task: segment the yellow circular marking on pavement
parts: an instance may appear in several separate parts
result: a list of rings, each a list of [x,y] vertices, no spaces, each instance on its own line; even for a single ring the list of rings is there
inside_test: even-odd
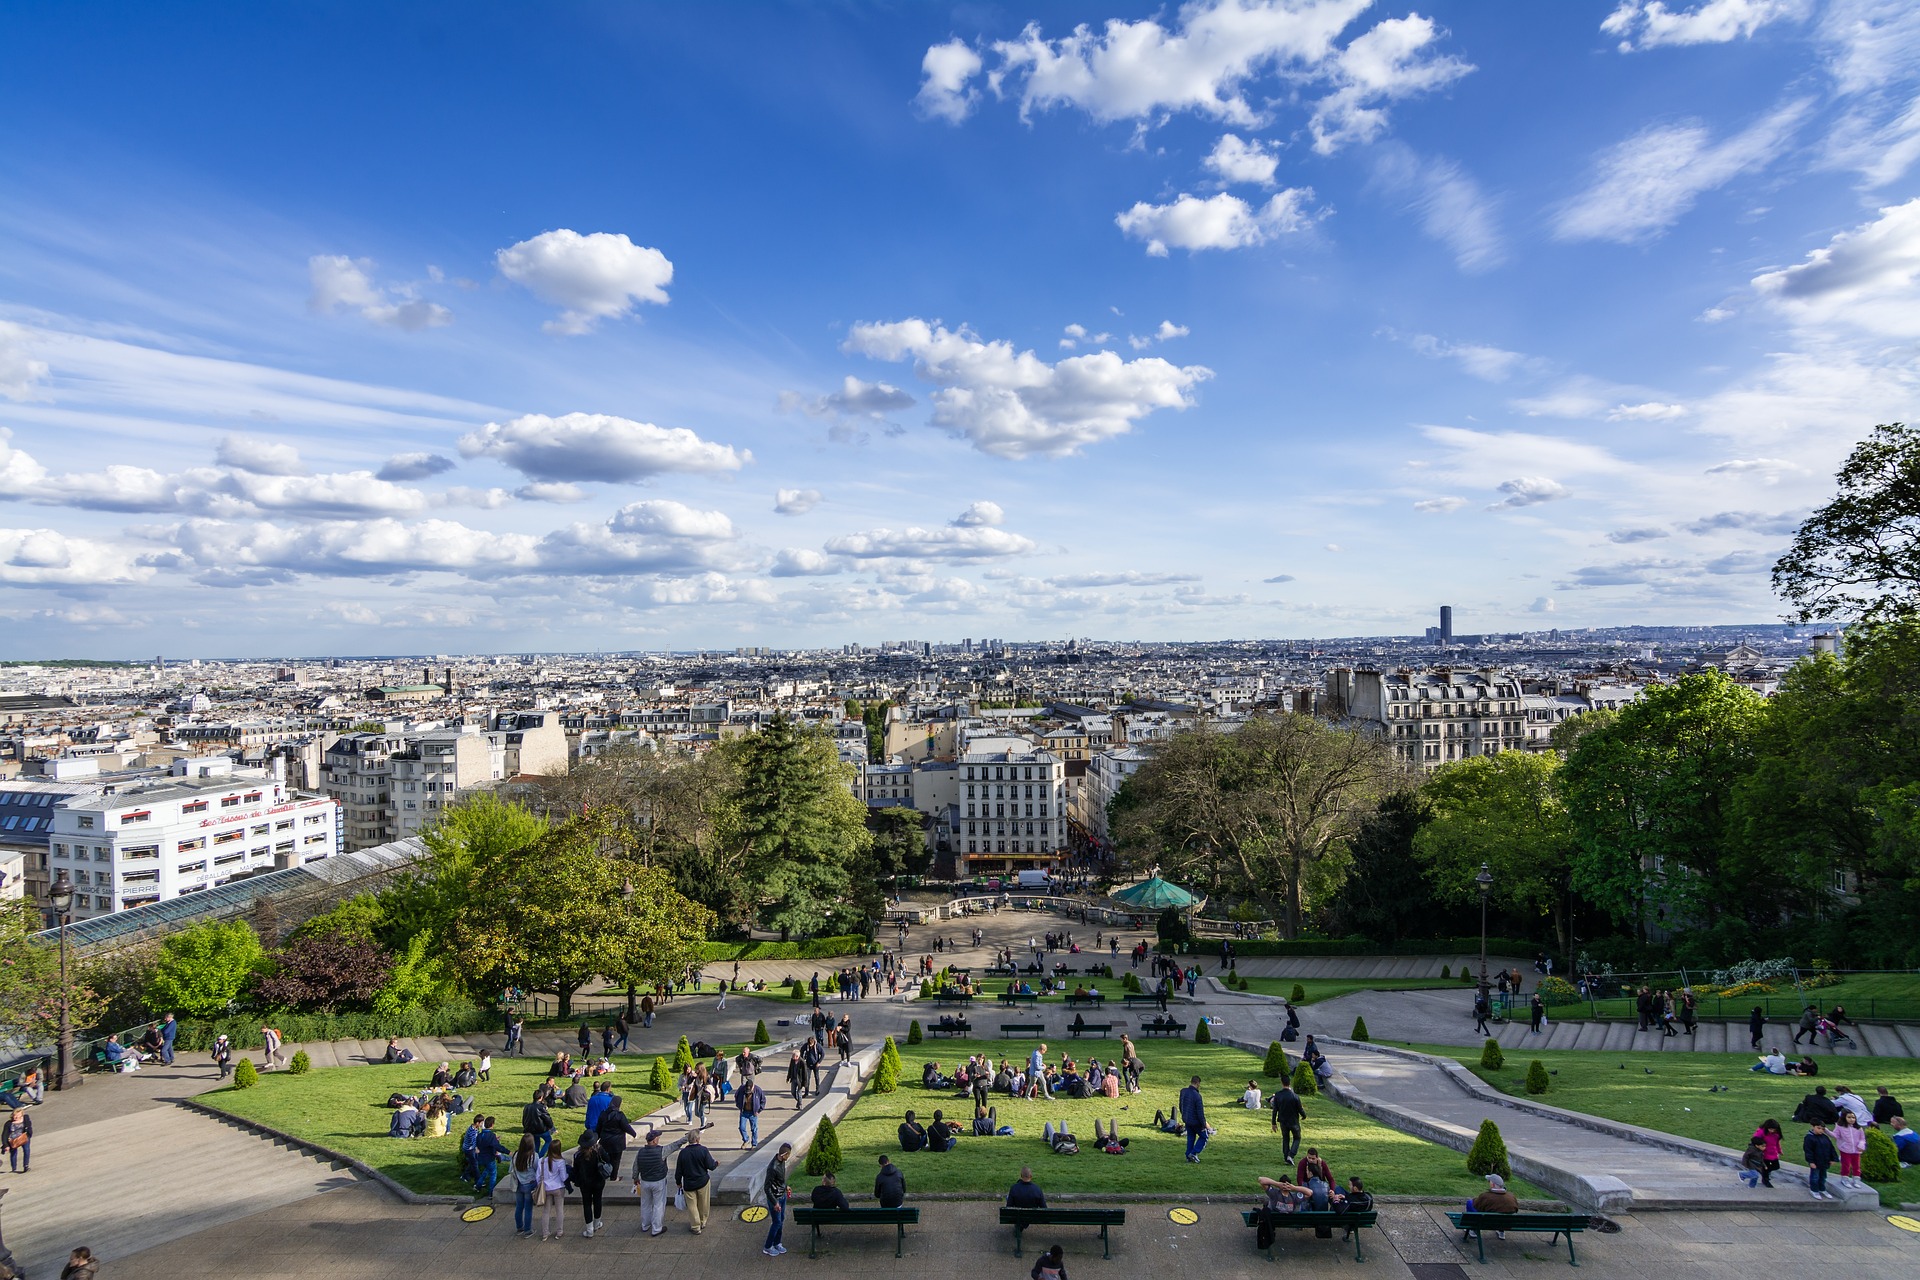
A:
[[[474,1206],[462,1211],[461,1218],[464,1222],[473,1223],[483,1221],[492,1216],[494,1209],[489,1206]]]
[[[751,1205],[742,1209],[739,1215],[739,1220],[750,1223],[754,1223],[765,1220],[768,1216],[768,1210],[765,1206]]]
[[[1889,1215],[1886,1221],[1900,1229],[1910,1232],[1920,1233],[1920,1219],[1906,1215]]]
[[[1172,1222],[1182,1225],[1191,1225],[1198,1222],[1199,1216],[1197,1212],[1188,1207],[1177,1207],[1168,1210],[1168,1217]]]

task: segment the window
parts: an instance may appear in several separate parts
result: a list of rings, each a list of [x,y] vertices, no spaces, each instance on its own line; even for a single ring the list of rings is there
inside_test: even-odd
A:
[[[310,814],[305,817],[304,821],[306,825],[316,825],[324,822],[325,818],[323,814]]]
[[[159,845],[143,845],[145,846],[129,847],[122,850],[123,859],[130,861],[139,860],[157,859],[159,855]]]
[[[255,825],[251,829],[251,833],[255,835],[263,835],[268,833],[270,829],[270,824],[263,823]]]
[[[62,858],[66,857],[68,850],[67,844],[62,843],[56,843],[52,845],[52,852],[54,856]]]
[[[121,881],[126,884],[138,884],[151,883],[157,881],[157,870],[144,870],[124,873]]]
[[[307,845],[324,844],[327,840],[326,834],[315,834],[306,836],[303,841],[303,845]]]
[[[238,807],[241,803],[240,799],[237,795],[222,798],[220,804],[223,809]]]
[[[204,859],[197,862],[181,864],[176,867],[177,874],[184,875],[191,875],[199,873],[204,873],[207,869],[207,863]]]
[[[205,800],[199,800],[186,803],[182,807],[183,816],[207,812],[209,808],[209,802]]]
[[[177,852],[187,852],[204,848],[206,844],[205,836],[178,842]]]
[[[259,802],[262,798],[262,792],[255,791],[246,794],[244,798],[246,803],[254,803]]]
[[[294,841],[289,840],[278,843],[274,846],[275,853],[289,853],[293,851],[294,847]]]
[[[78,818],[78,825],[80,829],[93,829],[95,825],[94,817],[90,815],[80,815]]]
[[[84,869],[80,869],[75,872],[74,881],[79,884],[85,884],[90,883],[90,874]]]
[[[228,854],[217,856],[213,859],[214,865],[229,865],[241,860],[244,855],[240,852],[236,851]]]
[[[148,821],[151,817],[150,811],[131,811],[120,815],[121,826]]]
[[[217,846],[226,844],[245,838],[246,832],[241,828],[218,833],[213,837],[213,844]]]
[[[293,819],[290,818],[278,821],[274,825],[275,831],[290,830],[295,826]]]
[[[74,905],[78,907],[88,907],[90,904],[90,895],[83,893],[76,893],[74,899]]]

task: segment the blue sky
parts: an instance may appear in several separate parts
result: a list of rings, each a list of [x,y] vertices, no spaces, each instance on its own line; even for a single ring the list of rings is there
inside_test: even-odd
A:
[[[1765,571],[1849,448],[1876,422],[1910,416],[1920,332],[1920,10],[1875,0],[1520,5],[1211,0],[1184,5],[13,6],[0,38],[0,601],[10,654],[297,653],[685,647],[999,635],[1162,638],[1418,632],[1448,602],[1460,631],[1773,618]]]

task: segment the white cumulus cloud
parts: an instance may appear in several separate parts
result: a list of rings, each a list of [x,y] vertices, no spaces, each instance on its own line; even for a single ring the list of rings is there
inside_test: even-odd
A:
[[[684,428],[666,428],[609,415],[572,413],[557,418],[536,414],[524,415],[504,423],[491,423],[461,438],[459,446],[463,456],[495,458],[534,481],[579,481],[634,482],[665,473],[710,473],[737,470],[751,460],[750,452],[711,442]]]
[[[1233,249],[1263,244],[1275,238],[1305,230],[1326,213],[1312,209],[1313,191],[1309,188],[1289,188],[1273,195],[1264,205],[1256,207],[1225,191],[1204,199],[1183,193],[1171,203],[1159,205],[1141,201],[1115,217],[1115,223],[1127,237],[1145,241],[1150,256],[1167,256],[1170,246],[1193,252],[1210,249]]]
[[[260,475],[277,476],[298,476],[306,474],[307,469],[294,445],[230,436],[222,439],[216,448],[216,460],[222,465]]]
[[[1257,139],[1249,141],[1232,132],[1221,136],[1203,162],[1224,184],[1274,185],[1278,162],[1277,154],[1266,144]]]
[[[426,452],[409,452],[391,456],[376,474],[379,479],[391,481],[417,480],[431,477],[452,469],[457,465],[452,460],[440,455]]]
[[[119,585],[143,582],[153,576],[154,570],[142,564],[132,552],[102,541],[73,536],[46,529],[0,529],[0,584],[49,587]]]
[[[1798,16],[1806,10],[1801,0],[1706,0],[1689,8],[1672,9],[1662,0],[1623,0],[1600,25],[1603,32],[1619,37],[1621,53],[1664,46],[1726,43],[1751,36],[1759,29],[1779,19]]]
[[[1563,485],[1547,477],[1527,476],[1508,480],[1498,486],[1499,491],[1508,495],[1505,499],[1490,506],[1489,510],[1518,508],[1571,497],[1571,491]]]
[[[973,503],[952,522],[957,527],[988,527],[999,526],[1005,522],[1004,510],[994,502],[982,500]]]
[[[958,124],[966,118],[978,97],[978,91],[969,84],[982,68],[983,62],[979,54],[962,40],[956,38],[928,48],[922,63],[923,81],[915,100],[923,114]]]
[[[1751,284],[1759,294],[1799,323],[1820,326],[1843,323],[1877,334],[1894,337],[1920,337],[1920,225],[1920,198],[1880,210],[1878,219],[1834,236],[1828,245],[1810,252],[1802,263],[1756,276]]]
[[[774,511],[778,514],[797,517],[812,511],[822,500],[822,493],[816,489],[784,488],[776,490]]]
[[[1196,386],[1212,374],[1202,366],[1181,367],[1154,356],[1128,361],[1109,351],[1069,357],[1052,364],[1003,340],[987,342],[963,326],[952,331],[936,320],[909,319],[895,322],[855,324],[844,346],[846,351],[885,361],[913,360],[917,376],[934,385],[932,422],[986,453],[1009,458],[1070,455],[1087,446],[1129,432],[1137,421],[1158,409],[1187,407]]]
[[[448,308],[419,297],[413,285],[381,286],[373,280],[374,262],[366,258],[356,259],[343,255],[315,255],[309,258],[310,297],[309,308],[320,314],[330,314],[342,308],[357,312],[371,323],[412,332],[451,324],[452,316]]]
[[[637,303],[667,304],[666,288],[673,279],[673,265],[659,249],[635,245],[626,234],[601,232],[584,235],[564,228],[546,232],[496,252],[496,264],[504,277],[523,286],[544,302],[563,308],[562,315],[542,326],[550,332],[575,336],[591,331],[599,321],[626,316]]]

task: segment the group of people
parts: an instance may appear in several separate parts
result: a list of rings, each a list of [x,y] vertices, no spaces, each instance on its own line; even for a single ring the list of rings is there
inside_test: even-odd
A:
[[[1686,988],[1676,991],[1665,989],[1655,990],[1643,985],[1635,996],[1639,1033],[1657,1029],[1666,1038],[1678,1037],[1682,1028],[1688,1037],[1697,1033],[1697,1000],[1691,989]]]
[[[972,1055],[948,1077],[936,1060],[922,1065],[921,1085],[928,1090],[954,1090],[959,1097],[971,1096],[977,1107],[986,1108],[990,1095],[1000,1093],[1010,1098],[1034,1100],[1051,1099],[1057,1095],[1072,1098],[1104,1097],[1116,1100],[1122,1093],[1139,1093],[1139,1077],[1144,1068],[1129,1037],[1122,1034],[1119,1057],[1111,1057],[1104,1063],[1091,1056],[1083,1066],[1067,1052],[1057,1064],[1048,1060],[1048,1044],[1039,1041],[1023,1063],[1003,1058],[996,1064],[987,1053]]]
[[[1823,1084],[1804,1097],[1790,1119],[1810,1126],[1802,1141],[1801,1153],[1809,1170],[1808,1183],[1811,1196],[1828,1201],[1836,1198],[1826,1189],[1834,1165],[1839,1165],[1838,1177],[1853,1180],[1857,1187],[1864,1187],[1861,1168],[1869,1130],[1880,1128],[1892,1139],[1901,1164],[1920,1164],[1920,1136],[1905,1123],[1903,1104],[1884,1086],[1877,1087],[1877,1096],[1871,1106],[1847,1085],[1839,1085],[1830,1096]],[[1785,1132],[1775,1118],[1764,1119],[1751,1136],[1740,1163],[1739,1177],[1750,1186],[1773,1187],[1772,1176],[1780,1167]]]

